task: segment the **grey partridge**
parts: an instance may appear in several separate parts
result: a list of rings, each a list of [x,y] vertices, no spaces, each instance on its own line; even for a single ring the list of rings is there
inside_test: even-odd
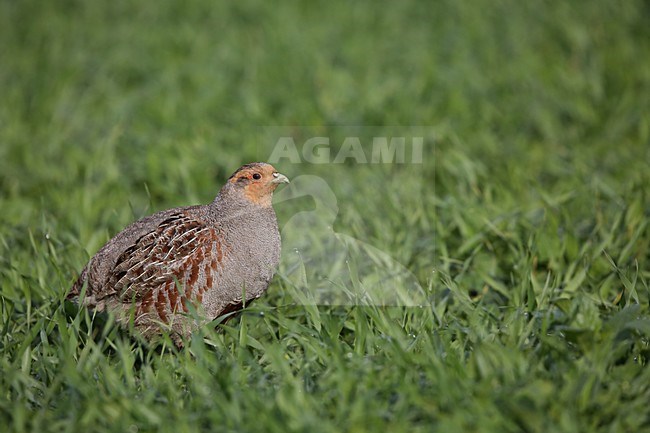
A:
[[[67,298],[98,311],[107,311],[115,314],[117,322],[125,327],[132,321],[135,330],[149,340],[160,335],[163,329],[168,330],[178,347],[200,325],[239,308],[243,304],[261,296],[268,286],[280,259],[281,244],[276,217],[272,204],[272,195],[277,186],[290,181],[267,163],[251,163],[241,167],[229,178],[211,204],[177,208],[159,212],[134,222],[108,241],[89,261],[74,284]],[[198,324],[190,314],[190,307],[194,308],[201,320]]]

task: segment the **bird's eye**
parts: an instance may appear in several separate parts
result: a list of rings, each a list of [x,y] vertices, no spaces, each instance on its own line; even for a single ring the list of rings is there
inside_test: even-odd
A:
[[[258,173],[254,173],[252,177],[253,177],[253,179],[257,180],[261,179],[262,176]]]

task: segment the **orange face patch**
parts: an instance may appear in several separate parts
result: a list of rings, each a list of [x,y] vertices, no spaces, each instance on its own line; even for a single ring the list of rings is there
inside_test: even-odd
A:
[[[273,191],[277,188],[278,184],[276,181],[277,172],[274,167],[268,164],[252,164],[241,169],[230,178],[229,182],[237,185],[243,187],[245,196],[252,202],[261,206],[271,206],[271,200]]]

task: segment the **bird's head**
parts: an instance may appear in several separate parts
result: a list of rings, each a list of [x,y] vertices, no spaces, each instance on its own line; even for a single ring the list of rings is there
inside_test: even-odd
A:
[[[242,194],[244,198],[255,204],[266,207],[271,205],[272,194],[279,184],[289,183],[289,179],[284,175],[278,172],[271,164],[257,162],[244,165],[232,174],[228,180],[226,187]]]

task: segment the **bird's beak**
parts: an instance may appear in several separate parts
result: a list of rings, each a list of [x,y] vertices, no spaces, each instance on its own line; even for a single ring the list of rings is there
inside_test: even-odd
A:
[[[290,182],[288,178],[284,175],[280,173],[276,172],[273,173],[273,178],[270,183],[275,184],[289,183]]]

